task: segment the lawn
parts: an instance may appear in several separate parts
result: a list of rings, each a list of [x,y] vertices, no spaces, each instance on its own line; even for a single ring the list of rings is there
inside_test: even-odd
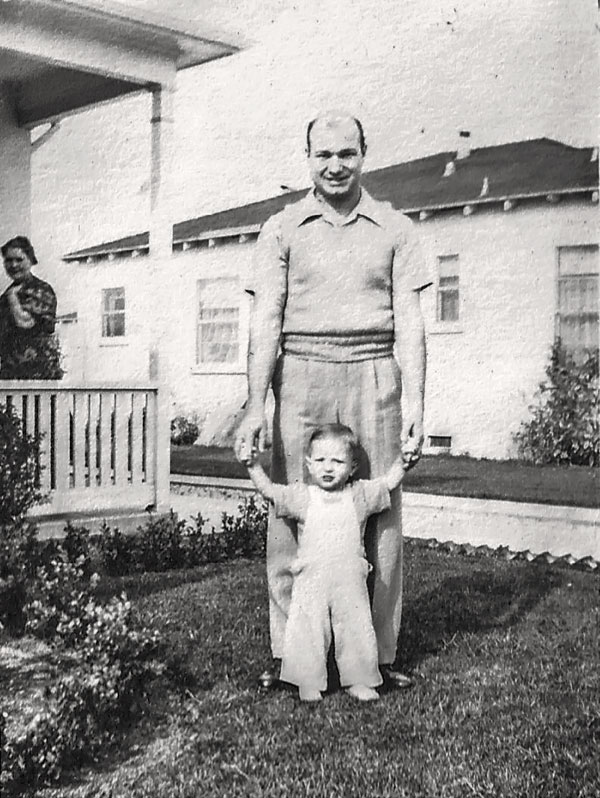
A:
[[[64,787],[39,793],[46,798],[217,798],[302,798],[465,798],[469,796],[507,798],[591,798],[595,795],[600,776],[597,748],[600,738],[597,576],[568,569],[504,561],[494,557],[450,555],[409,542],[406,547],[405,588],[406,601],[399,663],[417,679],[412,691],[384,693],[376,705],[361,705],[334,688],[319,706],[300,705],[291,689],[262,694],[255,689],[255,676],[264,666],[267,649],[267,613],[264,562],[243,560],[185,571],[130,577],[110,583],[110,591],[127,590],[148,623],[160,627],[187,680],[180,697],[156,696],[142,723],[120,749]]]
[[[537,466],[517,461],[501,461],[477,459],[468,457],[440,455],[423,457],[418,466],[407,475],[404,485],[407,491],[488,499],[492,499],[587,507],[600,507],[600,469],[580,466]],[[232,450],[214,447],[183,446],[171,448],[171,473],[236,478],[248,477],[245,468],[236,462]],[[264,464],[268,464],[268,456],[264,456]]]

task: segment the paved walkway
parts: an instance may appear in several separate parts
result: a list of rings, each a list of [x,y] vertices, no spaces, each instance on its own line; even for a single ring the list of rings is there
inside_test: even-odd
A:
[[[600,510],[596,509],[488,500],[405,492],[403,508],[405,533],[414,538],[434,538],[442,542],[467,543],[477,546],[486,545],[494,548],[505,546],[515,551],[529,551],[536,555],[546,552],[556,556],[572,555],[576,560],[588,556],[600,562]],[[235,513],[240,503],[255,493],[251,481],[172,475],[171,484],[171,501],[173,509],[182,517],[190,518],[200,512],[208,521],[218,529],[222,512]]]

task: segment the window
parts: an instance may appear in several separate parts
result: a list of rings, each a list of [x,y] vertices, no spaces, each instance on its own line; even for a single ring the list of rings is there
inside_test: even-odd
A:
[[[438,448],[451,449],[452,444],[452,440],[451,436],[441,435],[429,435],[429,446],[432,448]]]
[[[457,255],[438,256],[438,270],[439,276],[437,302],[437,320],[443,322],[455,322],[459,321],[459,259]]]
[[[212,365],[217,367],[238,366],[240,359],[240,308],[239,287],[237,278],[219,278],[198,281],[198,310],[196,363],[199,367]]]
[[[102,289],[102,337],[120,337],[125,336],[125,290],[123,287]]]
[[[558,279],[558,305],[556,333],[565,349],[576,355],[583,351],[598,348],[599,320],[598,306],[599,284],[599,250],[598,245],[558,247],[559,274]]]

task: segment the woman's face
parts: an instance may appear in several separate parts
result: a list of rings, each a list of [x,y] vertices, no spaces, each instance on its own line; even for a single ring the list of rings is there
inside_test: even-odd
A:
[[[13,248],[9,248],[4,256],[4,266],[7,274],[14,282],[18,283],[22,282],[28,278],[31,272],[32,265],[27,255],[19,248]]]

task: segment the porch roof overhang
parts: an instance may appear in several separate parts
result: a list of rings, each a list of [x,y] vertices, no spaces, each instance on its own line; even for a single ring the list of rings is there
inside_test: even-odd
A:
[[[198,30],[187,25],[177,24],[165,16],[142,12],[109,0],[4,0],[0,5],[0,84],[7,86],[13,101],[18,124],[23,127],[32,127],[130,93],[158,86],[172,86],[176,71],[229,55],[240,49],[240,42],[209,29]]]

